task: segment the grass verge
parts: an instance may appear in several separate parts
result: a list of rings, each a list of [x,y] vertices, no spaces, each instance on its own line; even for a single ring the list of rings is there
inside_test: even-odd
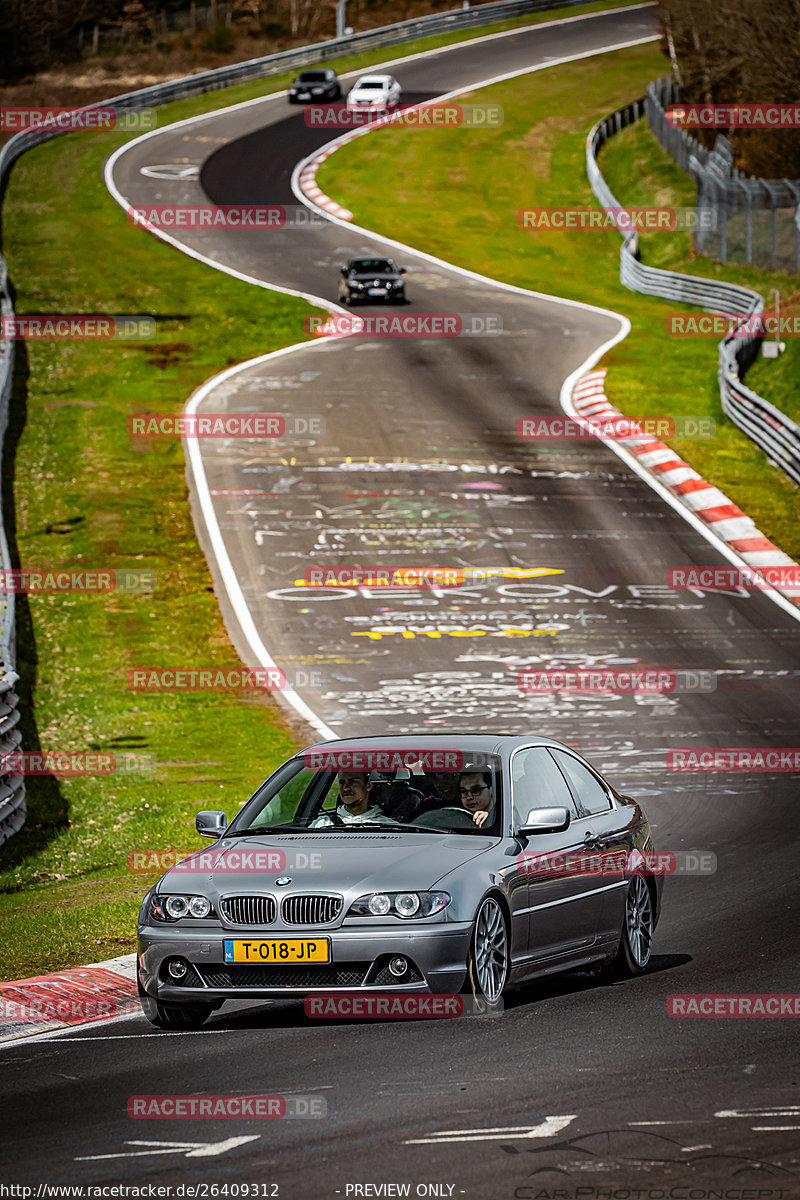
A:
[[[689,308],[632,293],[619,283],[620,236],[612,231],[521,230],[516,219],[519,209],[596,205],[585,174],[585,136],[599,118],[644,92],[647,82],[664,71],[664,60],[656,48],[643,45],[524,76],[480,90],[481,98],[502,105],[506,119],[500,137],[479,129],[379,129],[346,145],[324,163],[318,174],[319,187],[353,211],[355,222],[497,280],[615,309],[632,319],[632,334],[606,356],[609,398],[630,416],[710,416],[718,425],[714,439],[671,439],[672,447],[751,515],[763,532],[794,557],[800,556],[799,491],[778,468],[767,466],[763,453],[723,416],[716,382],[717,354],[714,340],[668,337],[664,324],[669,311]],[[693,187],[641,124],[612,138],[600,162],[605,175],[621,204],[694,205]],[[688,233],[656,233],[642,236],[642,259],[654,265],[747,284],[764,291],[776,285],[787,299],[796,283],[790,276],[716,264],[693,255]],[[374,192],[374,178],[382,180],[380,197]],[[382,201],[388,193],[394,198],[390,207]]]

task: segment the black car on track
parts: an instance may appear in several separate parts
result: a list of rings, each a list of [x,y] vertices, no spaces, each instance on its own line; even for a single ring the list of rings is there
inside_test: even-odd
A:
[[[354,258],[341,268],[338,293],[340,301],[349,306],[354,302],[384,301],[388,303],[404,303],[406,299],[404,279],[405,268],[399,268],[393,260],[386,258]]]
[[[342,94],[340,82],[335,72],[331,69],[313,69],[304,71],[296,78],[289,89],[288,100],[290,104],[328,100],[339,100]]]

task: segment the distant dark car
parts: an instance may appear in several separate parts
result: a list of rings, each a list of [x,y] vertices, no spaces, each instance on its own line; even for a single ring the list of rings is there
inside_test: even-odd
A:
[[[362,302],[379,301],[401,303],[406,300],[405,284],[402,278],[406,270],[397,266],[393,260],[385,258],[350,259],[348,264],[341,268],[341,277],[338,290],[339,300],[348,305],[357,300]]]
[[[340,99],[342,94],[340,83],[336,74],[332,69],[315,69],[302,72],[293,83],[289,90],[288,99],[290,104],[313,101],[330,100]]]
[[[285,998],[340,991],[354,995],[365,992],[470,993],[488,1007],[498,1005],[506,989],[555,972],[606,964],[614,977],[637,975],[648,967],[660,906],[663,877],[642,870],[654,844],[646,816],[636,800],[619,794],[571,747],[539,737],[430,734],[389,739],[369,738],[321,743],[295,755],[268,778],[230,822],[222,811],[203,811],[196,815],[196,829],[214,843],[169,869],[143,899],[138,924],[138,981],[143,1012],[155,1026],[195,1029],[227,1000]]]

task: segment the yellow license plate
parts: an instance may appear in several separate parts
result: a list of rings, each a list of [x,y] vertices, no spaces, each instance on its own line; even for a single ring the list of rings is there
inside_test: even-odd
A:
[[[224,963],[258,963],[279,965],[283,964],[326,963],[330,961],[330,942],[327,937],[312,939],[300,938],[280,939],[224,939]]]

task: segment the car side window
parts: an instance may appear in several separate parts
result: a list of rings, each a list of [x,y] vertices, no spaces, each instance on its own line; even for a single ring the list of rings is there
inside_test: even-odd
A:
[[[608,793],[591,771],[571,755],[559,750],[550,751],[562,769],[585,815],[592,815],[608,811],[611,806]]]
[[[567,807],[572,820],[577,819],[579,815],[572,795],[563,776],[545,747],[532,747],[519,750],[513,756],[511,764],[514,828],[518,828],[524,823],[531,808],[548,807]]]

